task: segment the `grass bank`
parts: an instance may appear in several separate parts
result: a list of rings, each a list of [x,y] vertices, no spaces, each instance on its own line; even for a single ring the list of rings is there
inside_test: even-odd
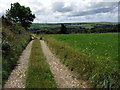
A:
[[[56,88],[56,84],[54,80],[54,78],[50,70],[48,63],[47,64],[46,59],[43,53],[40,45],[40,41],[38,40],[36,40],[34,41],[32,47],[33,45],[31,52],[29,65],[27,74],[26,83],[26,88]]]
[[[3,85],[6,79],[7,81],[7,79],[11,72],[14,68],[16,65],[16,63],[20,56],[22,52],[25,48],[29,42],[30,40],[30,33],[23,28],[20,24],[14,23],[6,19],[4,20],[3,18],[2,22],[2,26],[1,30],[2,34],[2,44],[1,42],[2,46],[2,67],[3,65],[2,70],[2,77],[3,83],[2,83]]]
[[[87,53],[91,51],[89,48],[88,42],[84,43],[84,45],[83,44],[81,41],[86,42],[84,41],[89,41],[90,39],[79,38],[81,36],[79,35],[76,39],[75,41],[74,37],[78,35],[76,35],[73,37],[72,37],[69,35],[49,35],[51,36],[46,36],[45,39],[51,49],[61,60],[61,62],[65,64],[70,70],[75,72],[76,73],[77,73],[78,78],[81,78],[87,81],[88,81],[94,85],[94,87],[101,88],[119,88],[120,86],[120,73],[118,69],[118,65],[117,60],[113,59],[113,61],[112,62],[112,58],[107,58],[100,55],[104,54],[99,52],[97,50],[93,57],[93,54]],[[80,46],[84,49],[84,52],[80,52],[83,50],[79,49],[81,50],[76,49],[81,47]],[[97,43],[92,43],[94,44],[93,46],[91,45],[93,48],[94,50],[96,46],[95,44]],[[83,47],[86,46],[90,50],[85,50]],[[101,48],[99,45],[102,45],[100,44],[99,43],[98,48],[100,47]],[[94,40],[94,42],[97,42],[97,40]],[[101,49],[104,51],[103,49],[107,49],[105,48]],[[113,50],[111,47],[111,51]],[[95,37],[96,39],[98,38],[96,37]],[[106,46],[104,45],[103,45],[104,47]],[[111,55],[111,53],[108,54]],[[99,57],[99,58],[96,57],[100,56]],[[100,38],[99,40],[101,40]],[[113,48],[115,48],[114,46]],[[100,50],[99,48],[98,50]],[[98,54],[96,53],[98,52]],[[109,38],[108,39],[109,41]],[[79,46],[78,44],[79,43]],[[106,44],[107,46],[107,43]],[[81,45],[80,44],[81,43]]]

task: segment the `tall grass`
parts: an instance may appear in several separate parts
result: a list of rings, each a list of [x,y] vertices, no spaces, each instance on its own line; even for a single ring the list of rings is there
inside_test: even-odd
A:
[[[95,87],[102,88],[116,88],[120,87],[120,73],[118,69],[118,64],[117,60],[118,51],[113,51],[116,50],[117,47],[115,47],[116,46],[117,42],[115,43],[115,39],[118,37],[113,36],[115,35],[113,34],[79,34],[77,35],[51,35],[47,37],[46,37],[45,41],[46,40],[49,46],[55,54],[61,58],[61,61],[72,70],[75,72],[77,72],[78,78],[83,78],[83,79],[88,81],[93,84],[94,84]],[[103,54],[105,50],[109,50],[108,53],[108,55],[105,55]],[[113,40],[114,44],[108,41],[110,41],[109,39]],[[111,55],[112,52],[115,56],[113,58]],[[110,37],[109,35],[113,35],[111,38]],[[93,43],[91,46],[90,43]],[[112,46],[111,48],[111,45],[114,46],[113,48]],[[110,50],[111,52],[110,54],[109,52]],[[112,38],[113,37],[115,37],[114,39]],[[107,45],[107,42],[109,43]],[[91,50],[94,49],[94,51]],[[109,56],[109,58],[106,57]],[[103,36],[105,37],[100,37]],[[87,50],[85,49],[88,48]],[[109,40],[107,41],[105,40]],[[84,53],[83,51],[84,49]],[[116,53],[117,55],[115,55]],[[104,40],[101,40],[102,39]],[[94,53],[91,53],[92,52]]]
[[[26,84],[26,88],[56,88],[56,84],[54,80],[54,78],[50,70],[48,63],[47,64],[46,59],[43,53],[40,45],[40,41],[39,40],[35,40],[33,43],[32,51],[31,52],[29,66],[27,74]]]
[[[29,35],[30,33],[25,30],[21,25],[15,23],[11,23],[10,21],[8,22],[12,24],[9,26],[8,26],[5,24],[3,24],[2,29],[2,67],[3,65],[2,70],[2,77],[3,83],[2,83],[3,85],[6,79],[7,81],[7,79],[10,74],[10,73],[14,68],[16,64],[16,63],[20,56],[22,52],[23,51],[30,40],[30,35]]]

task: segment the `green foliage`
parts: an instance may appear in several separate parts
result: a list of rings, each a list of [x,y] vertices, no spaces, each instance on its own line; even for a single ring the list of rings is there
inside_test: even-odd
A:
[[[26,88],[56,88],[56,84],[54,80],[54,78],[50,70],[48,63],[47,64],[46,59],[44,55],[40,46],[40,41],[38,40],[36,40],[34,41],[32,47],[33,45],[31,52],[29,65],[27,75],[26,84]]]
[[[29,7],[22,6],[17,2],[18,3],[11,4],[11,8],[7,10],[6,15],[7,18],[15,22],[20,23],[21,23],[22,26],[26,28],[30,27],[30,25],[34,19],[35,17],[34,13],[33,15]]]
[[[82,78],[94,84],[95,87],[102,88],[119,88],[120,86],[120,72],[118,68],[119,65],[118,60],[118,56],[120,55],[118,52],[118,40],[117,33],[110,33],[106,34],[83,34],[59,35],[50,35],[45,39],[48,43],[54,53],[61,58],[61,62],[62,62],[72,70],[77,73],[78,78]]]
[[[67,33],[67,29],[65,25],[63,24],[61,24],[61,28],[60,33],[62,34],[66,34]]]
[[[2,33],[2,65],[3,65],[2,69],[2,73],[3,85],[6,79],[7,80],[8,77],[10,73],[15,66],[17,61],[23,50],[24,50],[30,39],[30,35],[29,35],[30,33],[25,30],[21,25],[15,23],[11,23],[9,20],[5,21],[7,20],[3,20]]]

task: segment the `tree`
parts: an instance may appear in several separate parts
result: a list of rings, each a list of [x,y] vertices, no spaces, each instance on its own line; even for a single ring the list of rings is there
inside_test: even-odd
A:
[[[67,33],[67,29],[64,24],[61,24],[61,28],[60,33],[62,34],[66,34]]]
[[[6,11],[6,18],[7,18],[15,22],[20,23],[21,23],[22,26],[27,29],[29,26],[30,28],[30,26],[32,23],[35,17],[34,13],[33,15],[29,7],[22,6],[17,2],[18,3],[11,4],[11,8]]]

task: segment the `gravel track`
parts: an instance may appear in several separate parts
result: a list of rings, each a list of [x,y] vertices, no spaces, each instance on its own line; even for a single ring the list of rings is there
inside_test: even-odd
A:
[[[25,81],[26,73],[28,65],[28,63],[30,55],[32,44],[33,41],[31,41],[25,49],[19,59],[17,63],[17,65],[13,71],[11,73],[9,77],[4,86],[4,88],[25,88]]]
[[[58,88],[88,88],[88,87],[85,81],[81,80],[77,80],[69,69],[59,61],[59,59],[55,57],[56,56],[52,54],[50,50],[46,44],[43,40],[40,40],[41,45],[43,52],[46,57],[46,59],[50,67],[50,69],[54,76],[56,82],[58,86]]]
[[[57,84],[58,88],[88,88],[88,87],[85,81],[76,79],[71,71],[64,65],[60,62],[58,58],[54,57],[56,56],[52,54],[52,53],[46,44],[43,40],[40,40],[41,45],[43,52],[46,57],[46,59],[50,67],[50,69],[54,76],[54,78]],[[29,59],[31,51],[32,46],[32,42],[34,41],[31,41],[23,52],[19,59],[17,63],[17,65],[13,71],[12,70],[11,74],[6,82],[4,86],[4,88],[25,88],[25,81],[26,73],[28,66]]]

